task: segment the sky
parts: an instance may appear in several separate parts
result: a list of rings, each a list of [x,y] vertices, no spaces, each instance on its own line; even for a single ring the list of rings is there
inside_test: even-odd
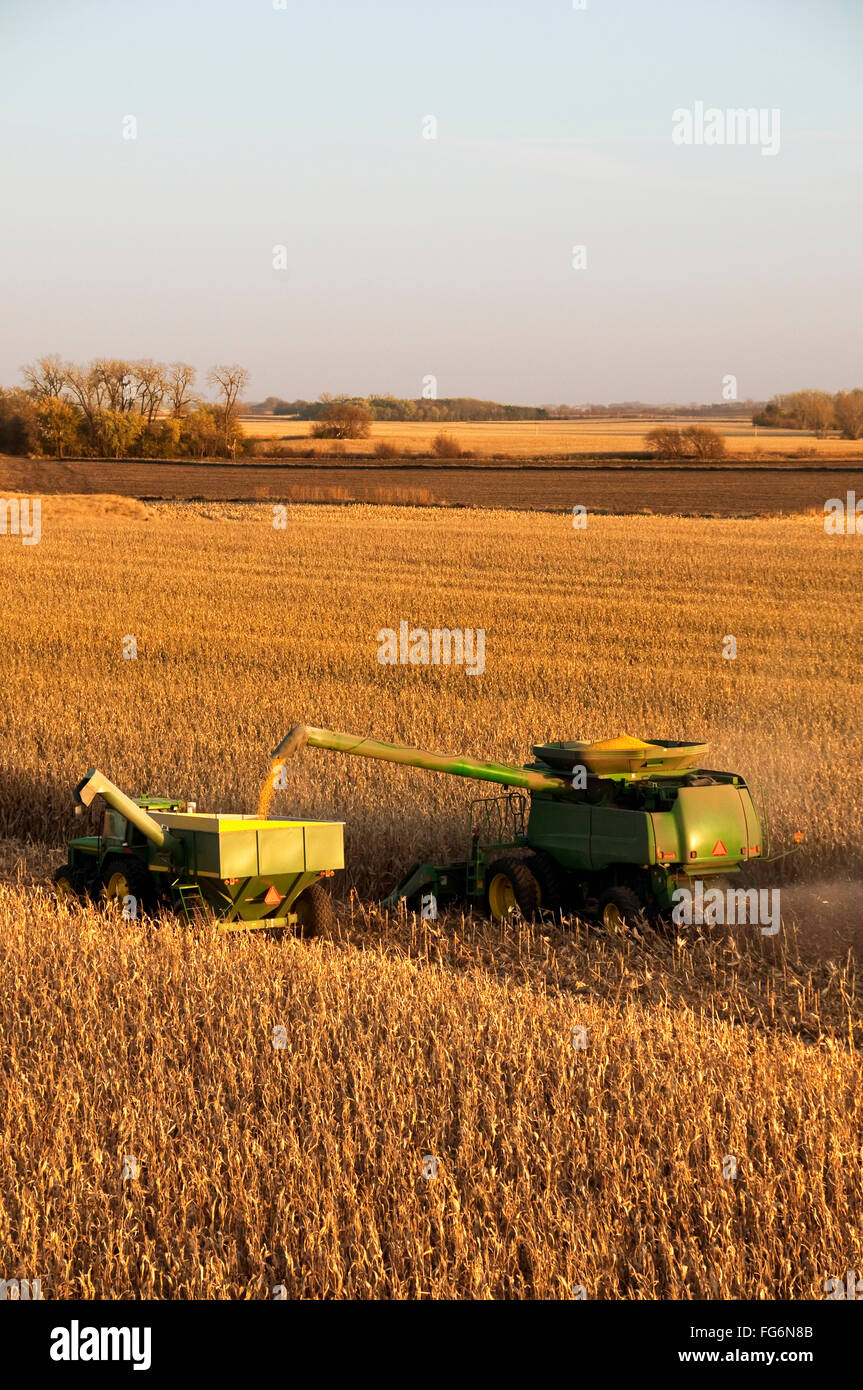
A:
[[[811,386],[833,391],[863,384],[863,178],[863,4],[853,0],[612,0],[525,0],[521,3],[332,3],[328,0],[69,0],[63,4],[0,0],[0,385],[21,384],[20,365],[48,352],[79,362],[101,355],[191,361],[203,375],[213,363],[239,362],[252,374],[246,399],[317,397],[322,391],[419,397],[430,377],[436,394],[544,404],[624,401],[718,401],[730,376],[740,400]],[[672,134],[697,104],[778,112],[778,143],[676,143]]]

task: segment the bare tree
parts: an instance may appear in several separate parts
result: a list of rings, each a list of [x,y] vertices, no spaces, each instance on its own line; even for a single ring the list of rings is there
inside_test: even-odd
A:
[[[806,389],[775,398],[777,411],[779,417],[776,423],[787,421],[791,428],[811,430],[819,437],[823,437],[835,423],[833,400],[829,394],[820,390]]]
[[[62,363],[59,355],[54,354],[38,358],[35,363],[25,365],[20,369],[30,388],[39,399],[59,397],[67,383],[68,367]]]
[[[128,413],[134,409],[136,401],[133,364],[121,359],[100,358],[91,363],[91,370],[101,390],[101,401],[104,408],[121,413]]]
[[[440,431],[434,438],[432,446],[433,451],[437,457],[448,459],[461,457],[463,453],[462,448],[455,436]]]
[[[166,369],[163,363],[156,363],[149,358],[133,363],[135,393],[138,409],[149,425],[158,413],[168,389]]]
[[[92,365],[82,366],[69,362],[66,368],[66,384],[71,395],[81,410],[91,432],[94,428],[96,414],[105,405],[105,392],[102,378]]]
[[[834,407],[836,420],[845,438],[852,439],[858,439],[863,438],[863,389],[857,388],[850,391],[840,391],[834,397]]]
[[[318,415],[312,427],[312,435],[317,438],[351,439],[368,437],[372,421],[371,413],[365,407],[342,401],[334,401],[325,405]]]
[[[223,406],[227,425],[235,418],[238,399],[248,384],[249,372],[235,363],[231,365],[220,365],[212,368],[208,375],[208,383],[219,388],[223,401]]]
[[[166,380],[166,393],[171,406],[171,413],[174,418],[182,418],[187,411],[193,399],[193,390],[196,379],[196,371],[194,367],[182,362],[173,362],[169,367]]]
[[[691,452],[697,459],[706,460],[721,458],[725,456],[727,452],[724,437],[715,430],[706,426],[691,425],[682,431],[682,436],[684,443],[684,450],[687,454]]]
[[[237,405],[240,395],[246,388],[249,378],[248,371],[236,364],[213,366],[208,375],[208,383],[219,388],[223,401],[225,447],[233,452],[236,446],[236,425]]]
[[[835,425],[835,419],[833,401],[831,397],[827,392],[816,390],[807,390],[800,393],[804,426],[814,431],[817,437],[824,437],[829,429]]]
[[[645,436],[645,442],[660,458],[677,459],[692,457],[705,460],[723,457],[726,453],[724,438],[716,430],[706,427],[692,425],[682,429],[670,426],[662,426],[651,429]]]
[[[645,442],[660,458],[669,459],[676,459],[684,456],[685,450],[681,431],[675,427],[657,426],[645,434]]]

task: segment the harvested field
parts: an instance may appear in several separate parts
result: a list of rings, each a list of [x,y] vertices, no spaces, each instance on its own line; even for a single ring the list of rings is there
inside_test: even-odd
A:
[[[616,419],[431,423],[374,421],[369,439],[343,441],[343,448],[348,454],[369,452],[377,442],[386,444],[406,453],[428,453],[439,432],[453,437],[461,447],[479,456],[491,454],[522,458],[574,454],[602,454],[645,450],[645,435],[658,424],[682,427],[695,423],[711,427],[723,436],[729,453],[751,457],[755,450],[767,458],[800,455],[860,458],[863,451],[860,440],[843,440],[833,436],[820,440],[811,432],[757,428],[747,418],[733,421],[719,417],[700,420]],[[310,444],[325,454],[331,446],[331,441],[311,439],[312,422],[276,416],[246,416],[241,421],[247,435],[300,449]]]
[[[523,509],[569,512],[576,503],[602,513],[647,513],[700,516],[751,516],[823,511],[824,502],[852,490],[863,496],[863,468],[778,466],[717,468],[634,466],[492,468],[426,465],[378,467],[271,463],[267,465],[166,463],[154,461],[69,461],[8,459],[0,457],[0,492],[87,494],[109,492],[138,498],[316,502],[430,503],[496,509]]]

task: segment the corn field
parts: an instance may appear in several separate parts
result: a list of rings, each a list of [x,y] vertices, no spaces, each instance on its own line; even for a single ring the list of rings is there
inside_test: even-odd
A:
[[[41,1277],[47,1298],[408,1298],[810,1298],[863,1259],[859,1182],[863,1110],[857,1072],[863,1029],[857,983],[863,850],[856,615],[863,557],[854,537],[826,537],[819,517],[708,520],[594,515],[580,532],[569,514],[289,504],[278,527],[271,504],[106,502],[47,498],[39,545],[0,544],[3,760],[0,788],[0,969],[2,1037],[0,1232],[5,1278]],[[336,881],[338,926],[315,941],[231,933],[56,904],[44,885],[72,833],[71,788],[94,765],[129,793],[193,798],[202,810],[253,811],[277,740],[298,721],[500,761],[525,762],[533,742],[621,734],[710,742],[710,766],[739,770],[766,802],[774,850],[802,845],[770,871],[783,890],[783,931],[771,940],[749,927],[607,936],[584,922],[494,925],[454,911],[434,923],[374,906],[410,862],[464,853],[472,787],[455,779],[308,750],[293,759],[271,814],[345,819],[348,869]],[[469,627],[486,631],[485,670],[379,664],[377,633],[404,620],[417,627]],[[737,637],[737,659],[722,657],[727,635]]]

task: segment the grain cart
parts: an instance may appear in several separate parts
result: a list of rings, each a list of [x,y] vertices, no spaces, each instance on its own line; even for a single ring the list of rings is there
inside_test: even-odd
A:
[[[520,767],[470,760],[301,725],[293,729],[272,754],[278,760],[307,745],[500,784],[510,790],[472,802],[469,844],[464,859],[444,865],[415,863],[385,902],[419,904],[431,894],[437,904],[454,899],[485,907],[494,918],[506,918],[517,907],[527,918],[542,910],[598,915],[608,930],[617,930],[644,914],[657,915],[671,910],[675,888],[738,873],[761,855],[761,828],[751,792],[739,774],[695,768],[707,745],[624,737],[598,742],[559,742],[533,746],[535,762]]]
[[[224,930],[295,927],[309,936],[332,924],[331,897],[320,880],[343,866],[343,823],[333,822],[261,819],[252,815],[197,813],[194,803],[150,797],[130,799],[95,768],[79,783],[74,794],[78,814],[100,794],[106,804],[100,834],[71,840],[67,863],[53,876],[58,895],[79,898],[134,900],[136,908],[151,911],[164,904],[189,920],[195,907],[211,910]]]

